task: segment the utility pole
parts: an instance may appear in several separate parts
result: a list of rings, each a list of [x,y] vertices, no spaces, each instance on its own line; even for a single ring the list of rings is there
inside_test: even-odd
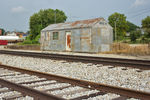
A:
[[[55,21],[55,25],[56,23],[56,9],[55,12],[55,20],[54,18]]]
[[[115,22],[115,39],[117,42],[117,38],[116,27],[116,20]]]

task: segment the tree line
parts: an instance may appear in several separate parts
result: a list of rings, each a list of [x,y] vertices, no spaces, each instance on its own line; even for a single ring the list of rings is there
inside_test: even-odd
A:
[[[128,42],[127,40],[131,39],[130,40],[130,42],[133,43],[149,43],[150,41],[150,16],[148,16],[140,22],[142,22],[142,27],[140,27],[128,21],[127,22],[127,17],[123,14],[122,14],[115,12],[114,14],[110,15],[108,19],[109,23],[113,28],[114,34],[114,39],[115,41],[119,41]],[[127,39],[126,34],[127,33],[129,33],[129,39]]]
[[[142,21],[142,27],[140,27],[136,25],[129,21],[127,21],[127,17],[123,14],[121,14],[116,12],[112,14],[108,17],[108,20],[109,24],[113,27],[114,39],[115,41],[119,41],[128,42],[130,39],[130,42],[135,43],[136,43],[136,40],[139,40],[141,42],[150,42],[150,16],[148,16],[144,19]],[[61,23],[66,21],[67,17],[65,13],[61,10],[57,9],[56,10],[52,9],[43,9],[38,12],[33,14],[30,18],[29,23],[30,28],[29,33],[30,33],[29,35],[24,42],[25,43],[29,44],[34,43],[38,43],[39,37],[40,39],[40,34],[41,30],[51,24],[57,23]],[[129,37],[126,37],[126,33],[130,33]]]
[[[45,9],[43,10],[43,9],[38,12],[33,14],[30,18],[29,24],[30,28],[29,35],[24,42],[26,44],[32,44],[36,43],[34,44],[38,43],[40,36],[40,34],[41,30],[51,24],[57,23],[61,23],[66,21],[67,17],[64,12],[58,9],[54,10],[55,9]]]

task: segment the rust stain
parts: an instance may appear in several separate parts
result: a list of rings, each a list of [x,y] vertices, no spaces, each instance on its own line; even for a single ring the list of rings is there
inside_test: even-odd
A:
[[[80,21],[76,21],[71,24],[71,26],[76,26],[77,24],[81,24],[81,27],[85,25],[84,24],[86,25],[91,24],[95,22],[100,21],[100,18],[95,18],[97,19],[84,20]]]
[[[97,35],[100,36],[101,31],[99,27],[97,30]]]
[[[89,37],[80,37],[80,39],[89,39]]]
[[[67,35],[67,45],[70,49],[71,47],[71,35]]]
[[[80,21],[77,21],[73,23],[72,22],[71,26],[74,26],[80,23]]]
[[[73,22],[69,22],[56,24],[52,24],[47,27],[41,31],[44,31],[49,30],[47,31],[54,30],[67,29],[78,28],[89,27],[98,22],[104,20],[104,18],[97,18],[93,19],[83,20]]]
[[[84,24],[88,24],[93,23],[99,20],[97,17],[96,19],[90,20],[84,20],[83,22]]]
[[[71,46],[72,50],[76,49],[75,48],[75,44],[73,42]]]
[[[48,37],[48,42],[50,39],[50,35],[51,34],[47,33]]]

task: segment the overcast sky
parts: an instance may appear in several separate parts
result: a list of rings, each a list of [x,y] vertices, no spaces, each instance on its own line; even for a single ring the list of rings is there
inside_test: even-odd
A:
[[[127,19],[135,24],[140,26],[141,24],[141,20],[147,16],[149,15],[150,17],[150,0],[0,0],[0,28],[3,28],[8,31],[13,31],[15,30],[27,32],[25,31],[29,30],[29,19],[32,14],[39,11],[41,9],[45,9],[50,8],[55,9],[59,9],[64,11],[68,17],[67,21],[71,21],[87,19],[100,17],[104,17],[107,21],[109,15],[110,15],[115,12],[124,13],[127,17]]]

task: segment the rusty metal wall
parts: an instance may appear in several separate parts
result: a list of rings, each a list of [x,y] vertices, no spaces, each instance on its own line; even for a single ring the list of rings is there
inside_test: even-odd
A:
[[[101,52],[110,51],[111,49],[111,45],[113,42],[113,31],[112,26],[111,28],[109,24],[102,25],[98,24],[96,24],[96,25],[92,27],[92,43],[91,47],[92,45],[91,51],[94,52]]]
[[[52,36],[53,31],[50,31],[46,33],[50,35],[45,36],[48,38],[44,39],[42,39],[46,37],[42,34],[45,32],[42,32],[41,37],[41,48],[43,48],[45,50],[63,51],[66,51],[66,31],[71,31],[71,51],[74,52],[90,52],[92,53],[108,51],[110,50],[110,46],[113,41],[113,37],[112,28],[107,26],[100,26],[96,25],[95,27],[89,28],[72,29],[70,30],[59,30],[59,39],[57,40],[53,40],[53,36]]]
[[[93,27],[91,31],[92,31],[91,40],[92,38],[91,47],[91,52],[99,52],[99,50],[101,45],[100,32],[100,28],[98,27]]]
[[[90,40],[91,42],[91,37],[90,28],[83,28],[85,29],[81,29],[80,32],[81,33],[80,36],[80,40],[81,52],[90,52],[91,45]]]
[[[65,31],[58,31],[59,33],[58,32],[59,36],[58,34],[58,40],[53,40],[53,31],[51,31],[51,35],[50,39],[49,46],[48,50],[52,50],[61,51],[65,51],[66,44],[65,46],[66,43],[65,38],[66,38],[65,35]]]
[[[101,51],[100,49],[101,52],[110,51],[111,49],[111,47],[110,47],[113,42],[113,34],[112,29],[105,27],[104,26],[101,30],[101,34],[100,38],[102,42],[101,43]]]
[[[72,30],[72,34],[71,43],[72,44],[71,47],[73,49],[70,49],[74,52],[90,52],[91,46],[91,42],[90,44],[91,39],[91,35],[90,28],[82,28],[80,29],[76,29]]]
[[[72,29],[71,40],[71,50],[74,52],[81,52],[81,48],[80,37],[80,29],[74,29],[73,31]]]

